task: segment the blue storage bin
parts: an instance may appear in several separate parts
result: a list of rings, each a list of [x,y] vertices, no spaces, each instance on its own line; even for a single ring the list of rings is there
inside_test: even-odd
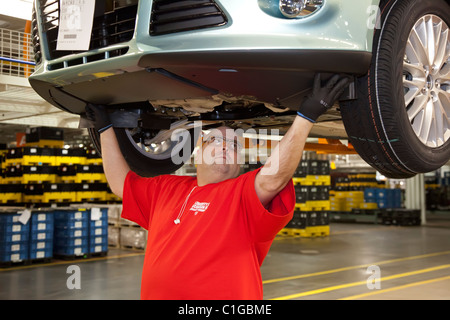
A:
[[[88,237],[89,235],[89,228],[85,227],[86,228],[76,228],[60,227],[56,226],[54,232],[54,236],[55,238],[66,237]]]
[[[31,224],[37,223],[52,222],[54,221],[54,216],[53,212],[45,211],[41,211],[43,212],[37,211],[39,212],[32,212],[31,219]]]
[[[56,211],[54,212],[54,216],[55,222],[58,221],[63,221],[80,220],[84,220],[88,221],[89,219],[88,211],[70,210],[62,210],[60,211]]]
[[[30,260],[43,259],[48,259],[53,257],[53,246],[51,246],[51,247],[43,249],[31,249],[29,254],[29,258]]]
[[[367,201],[367,199],[371,199],[369,200],[376,199],[377,197],[377,193],[375,192],[379,189],[377,188],[367,188],[365,189],[364,190],[364,198],[366,201],[367,202],[377,202],[375,201]]]
[[[108,231],[108,227],[106,224],[106,226],[91,228],[89,233],[91,237],[98,236],[102,236],[106,235],[107,237]]]
[[[55,220],[55,227],[72,228],[78,229],[87,228],[89,227],[89,221],[84,219],[83,220],[71,219],[69,220]]]
[[[108,226],[108,220],[106,219],[102,219],[100,220],[91,220],[89,223],[90,227],[92,228],[103,227]]]
[[[14,223],[19,223],[18,218],[19,220],[20,215],[16,214],[6,213],[1,213],[0,216],[0,225],[2,225]]]
[[[91,209],[90,221],[89,225],[90,229],[89,234],[90,234],[89,239],[89,252],[92,254],[100,253],[104,253],[108,251],[108,208],[102,208],[94,214],[93,214]]]
[[[30,251],[30,252],[33,251],[40,250],[53,249],[53,241],[51,238],[50,240],[34,241],[29,243]]]
[[[32,235],[36,233],[46,233],[51,232],[53,235],[54,225],[54,216],[52,212],[33,212],[31,218],[31,224],[30,226]]]
[[[380,200],[377,201],[378,208],[382,209],[391,208],[391,204],[386,201]]]
[[[33,260],[40,259],[45,259],[52,258],[53,256],[53,238],[48,240],[34,241],[30,242],[29,259]]]
[[[51,230],[39,231],[31,232],[30,236],[30,240],[31,242],[40,241],[53,240],[54,236],[54,231],[52,228]]]
[[[98,236],[92,237],[90,238],[89,243],[90,246],[108,244],[108,236],[106,235],[101,235],[103,236]]]
[[[35,232],[42,232],[49,231],[54,229],[54,222],[52,221],[35,221],[37,222],[32,222],[30,227],[32,233]]]
[[[389,189],[377,189],[376,194],[376,196],[378,200],[387,199],[389,198],[391,194]]]
[[[28,250],[29,245],[29,241],[27,239],[26,241],[22,241],[8,242],[0,241],[0,253],[7,253],[16,252],[20,251],[24,249]]]
[[[89,253],[89,249],[87,245],[83,246],[59,246],[55,245],[53,251],[54,255],[67,256],[81,256]]]
[[[29,255],[28,252],[28,248],[24,249],[20,249],[22,250],[12,252],[8,251],[2,252],[0,250],[0,262],[20,262],[24,260],[28,260]]]
[[[9,219],[4,219],[4,221],[10,221],[10,222],[0,223],[0,242],[28,241],[29,237],[30,229],[29,223],[24,225],[19,222],[12,222],[16,217],[10,216]],[[2,217],[5,218],[7,217]]]
[[[28,258],[28,253],[29,247],[28,240],[24,241],[8,242],[0,242],[0,262],[17,262],[29,259]]]
[[[393,195],[392,200],[394,209],[395,208],[401,208],[402,206],[402,193],[401,189],[392,189]]]
[[[30,232],[26,229],[22,229],[22,231],[18,231],[18,232],[8,230],[4,232],[0,232],[0,242],[9,242],[7,243],[17,242],[28,241],[30,236]]]
[[[108,250],[108,245],[107,243],[105,244],[97,244],[91,245],[89,249],[89,253],[100,253],[107,252]]]
[[[65,246],[69,247],[74,246],[87,246],[88,244],[88,237],[57,237],[59,238],[55,238],[54,245],[59,247],[63,247]]]
[[[19,221],[20,215],[18,214],[0,214],[0,234],[5,231],[21,232],[20,231],[24,230],[29,230],[29,223],[23,224]]]

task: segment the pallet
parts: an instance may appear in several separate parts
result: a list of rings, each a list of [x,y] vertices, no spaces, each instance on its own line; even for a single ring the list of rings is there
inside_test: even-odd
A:
[[[302,234],[304,234],[306,230],[305,229],[291,228],[283,228],[277,235],[282,237],[291,238],[297,238],[302,236]]]
[[[327,186],[331,185],[331,176],[329,175],[308,175],[305,177],[298,178],[294,177],[293,180],[294,185],[298,185],[296,184],[307,186]]]
[[[27,142],[25,145],[25,146],[30,147],[49,148],[63,148],[64,146],[64,141],[62,140],[52,140],[48,139],[48,140],[41,139],[41,140],[34,142]]]
[[[331,202],[328,200],[322,200],[318,201],[307,201],[304,203],[296,203],[294,208],[300,211],[330,211],[331,207]]]
[[[22,201],[22,193],[1,193],[0,202],[0,204],[6,204],[17,203],[21,203]]]
[[[80,255],[71,254],[73,255],[55,254],[54,253],[54,257],[55,259],[66,260],[64,261],[71,260],[77,260],[88,259],[89,255],[89,253],[84,253]]]
[[[0,262],[0,268],[12,268],[16,267],[25,266],[29,264],[29,260],[23,260],[21,261],[10,261]]]
[[[304,232],[299,236],[309,238],[320,237],[325,237],[330,235],[330,230],[329,226],[316,226],[314,227],[306,227]]]
[[[29,260],[29,263],[32,264],[44,264],[51,263],[53,261],[53,257],[49,257],[47,258],[42,258]]]
[[[21,181],[22,184],[27,184],[32,183],[41,184],[45,182],[48,183],[56,183],[57,175],[55,174],[23,174]]]
[[[99,252],[89,253],[88,256],[89,258],[104,257],[106,257],[108,253],[108,251],[101,251],[103,252]]]
[[[284,228],[276,235],[283,237],[297,237],[308,238],[321,237],[325,237],[330,235],[330,230],[329,225],[325,225],[327,226],[321,226],[307,227],[303,229],[291,228]]]
[[[141,250],[139,251],[145,250],[145,248],[133,246],[127,245],[120,245],[119,249],[120,247],[121,249],[134,250]]]
[[[283,228],[283,229],[279,231],[277,235],[280,236],[284,237],[288,237],[290,236],[290,232],[291,228]]]

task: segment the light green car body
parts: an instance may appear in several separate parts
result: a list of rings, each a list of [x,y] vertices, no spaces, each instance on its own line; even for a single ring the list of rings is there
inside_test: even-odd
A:
[[[51,60],[49,56],[48,47],[41,41],[42,60],[36,67],[34,74],[30,78],[30,82],[37,92],[50,102],[68,111],[80,114],[84,112],[82,104],[66,102],[55,94],[47,93],[54,87],[86,102],[108,104],[116,104],[139,101],[143,99],[159,105],[177,105],[183,99],[186,109],[198,110],[198,98],[203,99],[208,107],[224,100],[208,93],[193,93],[187,96],[147,96],[137,97],[135,101],[129,97],[114,97],[114,93],[106,93],[104,97],[99,94],[79,96],[77,91],[84,92],[100,79],[107,81],[111,78],[151,68],[162,68],[176,74],[177,67],[173,71],[166,66],[178,67],[182,65],[202,69],[201,58],[191,60],[193,56],[201,57],[210,53],[220,53],[221,57],[208,63],[207,68],[212,69],[211,64],[215,64],[214,68],[218,79],[225,73],[236,72],[255,69],[268,71],[263,74],[251,75],[248,81],[252,81],[252,77],[270,77],[271,70],[287,72],[299,79],[299,92],[306,90],[310,85],[313,73],[318,71],[354,74],[362,74],[367,71],[372,51],[373,33],[377,23],[379,0],[325,0],[322,8],[308,17],[297,19],[290,19],[280,16],[277,0],[217,0],[216,3],[227,16],[227,23],[221,26],[154,36],[149,35],[150,14],[154,1],[142,1],[138,4],[136,24],[133,37],[129,41],[98,49],[72,54]],[[287,52],[300,53],[291,68],[288,60],[284,61],[281,55],[257,57],[255,65],[243,65],[252,59],[235,64],[223,58],[228,52],[251,54],[255,52]],[[353,56],[348,56],[343,64],[334,57],[340,52],[350,52],[354,55],[365,54],[365,60],[352,65]],[[249,92],[249,99],[277,107],[289,107],[289,103],[278,106],[274,98],[267,99],[258,97],[254,92]],[[128,47],[127,53],[118,57],[108,58],[109,51]],[[235,94],[230,90],[212,87],[218,94],[225,93],[229,98]],[[161,64],[159,57],[175,55],[177,60]],[[105,58],[94,62],[86,62],[91,56],[105,53]],[[45,39],[39,18],[37,20],[38,35],[41,40]],[[187,81],[196,81],[207,88],[211,84],[192,78]],[[311,66],[310,62],[317,52],[323,53]],[[288,97],[297,93],[293,88],[283,94]],[[86,87],[81,86],[73,90],[69,87],[85,82]],[[239,100],[247,98],[246,94],[236,93]],[[261,89],[267,91],[271,86],[270,82]],[[308,58],[303,61],[302,52],[307,52]],[[36,12],[40,11],[39,0],[36,4]],[[182,57],[186,54],[191,56],[184,61]],[[75,64],[71,61],[84,61]],[[286,82],[293,81],[287,77]],[[204,110],[212,111],[210,107]],[[279,100],[283,100],[282,93]]]

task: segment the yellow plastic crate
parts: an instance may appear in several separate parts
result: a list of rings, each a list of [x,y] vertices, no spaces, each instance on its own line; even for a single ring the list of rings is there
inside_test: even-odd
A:
[[[67,156],[56,156],[55,159],[55,165],[59,166],[62,165],[73,165],[77,164],[84,165],[86,164],[86,159],[85,157]]]
[[[41,140],[34,142],[27,142],[25,145],[25,146],[30,147],[34,147],[47,148],[45,147],[54,148],[63,148],[64,146],[64,141],[62,140],[49,140],[41,139]]]
[[[21,193],[0,193],[0,202],[1,204],[14,203],[18,203],[22,202],[23,196],[23,194]]]
[[[55,156],[51,156],[31,155],[24,155],[22,158],[21,164],[25,166],[42,165],[56,166],[56,158]]]
[[[104,173],[77,173],[75,180],[76,183],[83,183],[88,182],[95,183],[93,182],[105,183],[107,182],[106,177]]]
[[[44,183],[42,182],[56,183],[57,175],[55,174],[23,174],[21,179],[22,183],[22,184],[35,183]]]
[[[45,192],[42,199],[43,202],[46,203],[54,202],[55,203],[64,203],[75,202],[77,201],[77,197],[76,192]]]
[[[105,191],[79,191],[77,192],[76,193],[76,201],[79,202],[88,202],[103,201],[107,201],[107,192]]]
[[[23,201],[27,203],[43,203],[44,197],[43,199],[43,195],[25,195],[24,193],[23,197]]]
[[[378,209],[378,204],[373,202],[368,202],[366,203],[361,203],[360,208],[361,209]]]
[[[306,227],[304,232],[302,232],[300,236],[303,237],[311,238],[314,237],[322,237],[329,236],[330,234],[330,226],[328,225],[324,226],[322,226]]]
[[[293,181],[294,185],[298,184],[308,186],[327,186],[331,185],[331,176],[327,175],[317,175],[315,176],[311,175],[307,175],[309,176],[298,178],[293,178]]]

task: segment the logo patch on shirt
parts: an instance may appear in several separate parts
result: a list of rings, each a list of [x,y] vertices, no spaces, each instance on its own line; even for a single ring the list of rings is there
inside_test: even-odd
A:
[[[206,202],[202,202],[196,201],[190,209],[190,211],[195,211],[195,215],[196,214],[199,212],[205,212],[208,208],[210,204],[211,203]]]

